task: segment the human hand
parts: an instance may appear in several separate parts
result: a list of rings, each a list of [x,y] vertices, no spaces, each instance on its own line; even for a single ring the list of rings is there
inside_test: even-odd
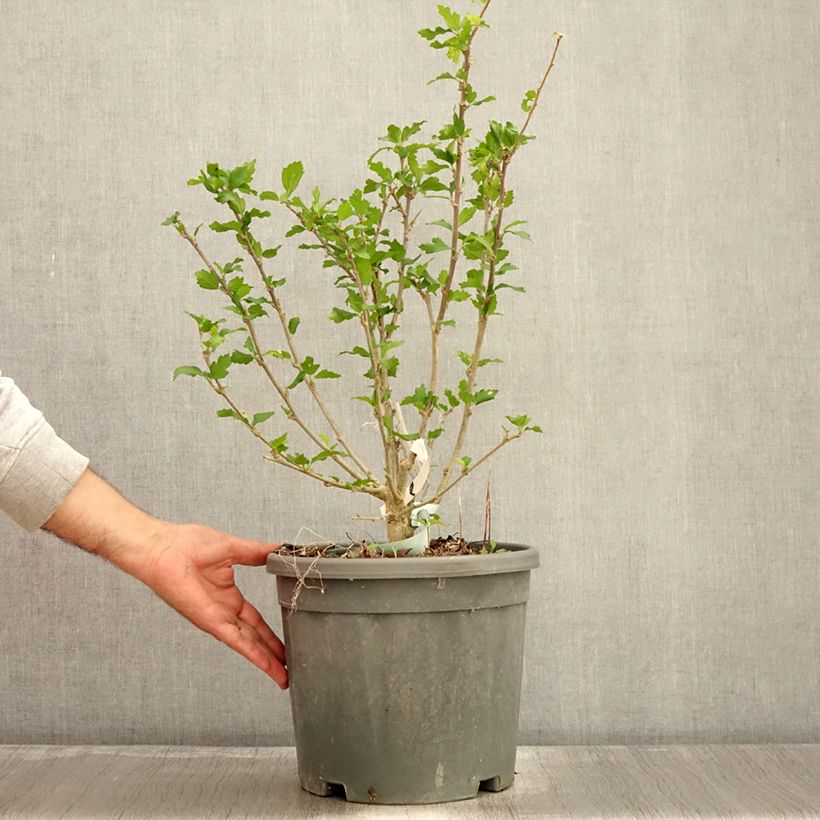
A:
[[[262,565],[278,545],[246,540],[202,526],[173,524],[153,517],[133,505],[99,476],[87,469],[61,505],[43,527],[87,551],[100,555],[147,585],[161,598],[196,626],[229,646],[275,680],[283,690],[288,686],[284,646],[259,613],[244,597],[235,584],[233,565]]]
[[[226,644],[270,676],[284,690],[288,684],[284,645],[271,629],[256,608],[246,600],[235,583],[233,565],[264,566],[268,554],[280,546],[242,539],[202,526],[169,524],[153,537],[155,541],[134,573],[161,598],[196,626]]]

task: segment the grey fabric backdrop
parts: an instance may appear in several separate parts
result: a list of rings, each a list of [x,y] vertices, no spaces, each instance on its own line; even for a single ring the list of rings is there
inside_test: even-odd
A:
[[[499,400],[483,407],[469,451],[494,440],[502,415],[517,409],[539,418],[545,434],[502,453],[492,469],[495,535],[540,545],[543,565],[533,577],[522,710],[523,743],[820,741],[818,503],[818,267],[817,190],[819,5],[813,0],[496,1],[476,45],[474,85],[500,100],[472,112],[477,132],[489,116],[521,122],[520,95],[540,77],[553,29],[566,34],[528,145],[510,169],[517,218],[529,219],[534,243],[515,243],[512,257],[529,294],[511,297],[489,338],[488,352],[512,362],[496,372]],[[299,158],[306,164],[305,191],[317,183],[325,196],[344,196],[364,178],[365,161],[388,123],[428,119],[430,129],[450,116],[452,88],[425,83],[446,67],[414,32],[436,19],[433,1],[313,0],[305,3],[4,0],[0,68],[3,189],[0,237],[0,363],[62,434],[134,502],[158,515],[273,540],[293,539],[301,526],[339,533],[366,507],[267,464],[239,424],[215,418],[216,400],[203,384],[171,379],[173,366],[196,360],[195,332],[184,311],[212,304],[192,281],[196,260],[160,220],[179,207],[193,224],[214,214],[202,191],[184,184],[209,159],[232,165],[256,156],[261,181],[275,185],[282,165]],[[292,740],[287,699],[257,670],[194,628],[127,575],[43,533],[28,536],[0,520],[0,742],[275,744]],[[278,269],[292,276],[291,296],[302,312],[305,340],[329,363],[337,347],[317,329],[333,298],[318,258],[290,243]],[[241,569],[239,583],[278,629],[273,580],[260,569]],[[464,490],[469,535],[477,535],[485,473]],[[349,430],[367,419],[347,401],[340,412]],[[276,236],[291,223],[277,211]]]

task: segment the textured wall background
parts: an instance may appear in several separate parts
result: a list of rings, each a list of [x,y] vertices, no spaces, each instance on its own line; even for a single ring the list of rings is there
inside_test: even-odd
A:
[[[489,338],[488,353],[514,361],[496,376],[500,399],[484,408],[470,451],[494,440],[504,412],[527,411],[540,420],[545,434],[502,452],[493,469],[496,536],[541,545],[542,567],[533,578],[522,711],[523,743],[820,741],[820,563],[818,557],[818,341],[817,118],[819,8],[812,0],[496,1],[476,45],[473,84],[499,101],[474,110],[472,125],[482,134],[488,117],[523,122],[518,101],[542,74],[553,29],[566,34],[527,145],[510,169],[515,218],[528,218],[534,241],[513,246],[527,296],[512,296]],[[160,221],[178,207],[192,224],[214,218],[202,190],[184,184],[209,159],[233,165],[256,156],[261,183],[278,184],[280,167],[297,158],[306,164],[305,191],[317,183],[325,196],[344,196],[364,179],[365,161],[389,123],[427,119],[429,131],[450,116],[453,89],[425,82],[447,68],[414,32],[437,18],[433,1],[313,0],[304,3],[5,0],[0,55],[0,156],[4,193],[0,206],[0,363],[62,434],[134,502],[164,518],[199,522],[252,537],[292,540],[301,525],[339,533],[361,506],[263,462],[254,442],[236,423],[215,418],[215,399],[200,382],[170,380],[173,366],[197,359],[194,326],[182,311],[212,304],[193,282],[195,258]],[[130,577],[44,533],[28,536],[0,522],[0,742],[279,744],[292,740],[287,698],[256,669],[195,629]],[[328,312],[331,296],[318,256],[294,249],[281,260],[315,354],[329,361],[337,347],[307,322]],[[278,629],[273,579],[260,570],[241,569],[240,585]],[[483,476],[463,493],[469,535],[479,535]],[[341,414],[351,430],[367,419],[349,402]],[[281,211],[271,227],[280,235],[291,224]]]

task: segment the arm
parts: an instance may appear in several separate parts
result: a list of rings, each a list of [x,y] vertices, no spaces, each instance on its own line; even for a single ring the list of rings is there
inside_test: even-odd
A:
[[[88,468],[88,460],[56,435],[39,410],[35,409],[11,379],[0,376],[0,509],[30,533],[42,527],[78,546],[103,557],[138,579],[199,628],[228,645],[275,680],[283,688],[287,687],[284,646],[235,585],[233,564],[262,565],[277,545],[245,540],[197,525],[178,525],[156,519],[138,509]]]

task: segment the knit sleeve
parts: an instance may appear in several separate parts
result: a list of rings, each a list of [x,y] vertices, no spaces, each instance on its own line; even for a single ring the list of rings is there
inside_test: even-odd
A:
[[[89,459],[76,451],[58,436],[39,410],[33,407],[13,380],[0,374],[0,509],[7,514],[20,526],[30,532],[37,530],[51,517],[77,482],[89,463]]]

